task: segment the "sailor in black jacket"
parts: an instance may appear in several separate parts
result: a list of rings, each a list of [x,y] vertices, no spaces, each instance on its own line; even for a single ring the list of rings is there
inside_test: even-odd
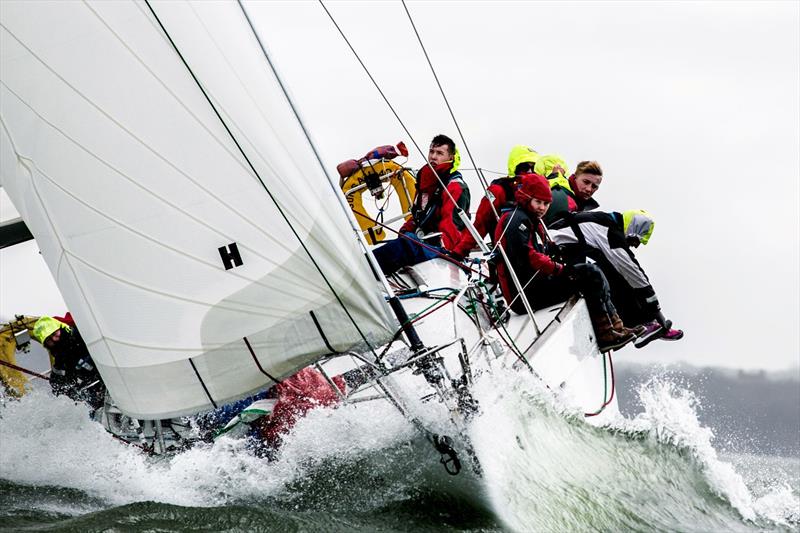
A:
[[[663,316],[657,296],[646,274],[631,249],[648,242],[654,230],[654,221],[645,211],[635,210],[622,213],[588,212],[572,213],[555,223],[551,229],[551,238],[558,245],[566,261],[571,264],[585,262],[587,257],[592,259],[603,271],[611,287],[612,300],[626,325],[644,325],[647,329],[641,342],[635,343],[640,347],[661,336],[667,340],[677,340],[683,336],[683,331],[670,329],[671,324]]]

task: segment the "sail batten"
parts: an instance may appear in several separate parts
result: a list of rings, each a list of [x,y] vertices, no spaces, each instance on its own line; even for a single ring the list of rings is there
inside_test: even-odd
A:
[[[235,5],[228,3],[159,3],[152,5],[197,78],[196,85],[145,6],[133,2],[85,3],[4,1],[0,35],[0,118],[3,124],[1,182],[34,235],[113,398],[125,413],[141,418],[162,418],[197,412],[256,391],[292,373],[331,351],[362,349],[389,339],[396,326],[346,216],[298,123]]]

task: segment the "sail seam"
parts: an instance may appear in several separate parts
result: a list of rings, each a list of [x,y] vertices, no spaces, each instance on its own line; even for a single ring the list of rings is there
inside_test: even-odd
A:
[[[146,4],[172,45],[173,48],[213,110],[255,175],[274,204],[276,208],[290,229],[329,288],[331,292],[365,343],[372,349],[371,344],[357,323],[311,253],[276,199],[243,149],[212,101],[199,81],[155,12],[149,0],[145,0]]]
[[[215,270],[219,270],[219,265],[197,257],[170,246],[111,217],[74,195],[59,184],[45,172],[31,159],[18,154],[19,158],[30,162],[40,175],[46,179],[54,186],[81,205],[111,222],[115,223],[117,227],[124,229],[148,241],[179,255]],[[172,295],[168,293],[147,288],[113,275],[90,263],[72,252],[67,252],[73,257],[97,271],[111,278],[142,289],[159,294],[176,298],[195,303],[201,303],[205,305],[213,305],[182,297]],[[256,279],[249,278],[238,272],[232,272],[228,274],[244,281],[272,289],[273,287]],[[276,292],[297,298],[297,293],[287,291],[275,287]],[[316,289],[321,289],[321,286],[311,285]],[[278,264],[268,260],[273,266]]]
[[[252,221],[224,201],[216,194],[199,183],[191,176],[174,164],[118,121],[104,110],[89,99],[80,91],[54,70],[41,58],[4,25],[0,24],[26,51],[91,107],[92,107],[136,141],[144,148],[169,167],[185,178],[196,187],[218,202],[235,215],[268,239],[275,245],[287,251],[292,250],[280,240],[276,239],[262,227]],[[218,139],[212,134],[194,114],[187,110],[188,114],[198,122],[231,158],[243,170],[248,171],[247,167]],[[2,83],[5,87],[44,121],[63,135],[80,146],[76,141],[53,125],[44,117],[39,114],[12,89],[7,84]],[[84,149],[104,164],[106,163],[96,155]],[[174,94],[167,90],[176,100],[177,98]],[[155,79],[160,81],[158,77],[154,75]],[[108,165],[113,170],[117,170]],[[151,193],[148,189],[143,189]]]
[[[98,13],[84,0],[84,4],[130,54],[138,62],[140,66],[152,76],[173,99],[177,104],[185,110],[187,114],[193,118],[195,122],[213,138],[220,147],[231,156],[231,159],[244,170],[249,170],[248,168],[224,142],[211,131],[201,119],[188,108],[185,104],[141,58],[136,54],[110,25],[106,21],[102,16]],[[137,2],[136,7],[157,33],[160,27],[151,20]],[[263,113],[259,113],[268,125],[277,140],[284,148],[279,135],[274,130],[271,123],[267,120]],[[258,153],[259,159],[277,175],[277,173],[267,161]],[[196,14],[193,7],[189,4],[196,17],[202,25],[202,22]],[[203,23],[203,26],[209,36],[213,42],[213,38]],[[243,135],[252,146],[253,144],[247,136]],[[246,92],[246,86],[239,80]],[[234,69],[231,66],[231,70],[235,73]]]
[[[283,136],[277,132],[259,104],[248,88],[248,84],[239,76],[239,72],[233,66],[213,35],[197,12],[193,3],[189,3],[188,6],[204,29],[222,58],[224,59],[230,70],[239,82],[243,91],[247,94],[252,105],[267,125],[273,134],[276,141],[283,149],[285,153],[289,154],[290,150],[283,142]],[[280,174],[273,169],[268,160],[262,156],[260,152],[256,151],[259,160],[272,169],[276,176]],[[302,173],[302,170],[294,158],[290,158],[292,165],[298,173]],[[240,134],[246,139],[251,146],[256,146],[245,133],[240,130]],[[227,112],[226,115],[230,116]]]
[[[63,258],[63,262],[72,272],[77,287],[89,313],[94,322],[98,332],[102,332],[99,322],[90,304],[90,301],[85,292],[79,278],[70,261],[66,249],[53,221],[50,216],[48,211],[45,207],[45,203],[37,187],[34,174],[25,162],[28,161],[33,164],[33,161],[22,156],[18,151],[6,123],[0,113],[0,122],[8,137],[19,163],[27,170],[32,191],[50,228],[53,235],[57,240],[62,253],[59,259],[59,269],[56,273],[60,272],[61,259]],[[108,343],[104,343],[111,358],[121,378],[120,366],[117,362],[115,356]],[[129,397],[134,398],[125,380],[121,380]],[[100,339],[103,340],[102,333]]]
[[[18,158],[26,160],[45,178],[54,186],[80,204],[120,227],[153,243],[199,263],[210,267],[216,270],[218,265],[184,252],[166,244],[144,233],[137,230],[106,214],[95,207],[79,198],[63,187],[51,177],[29,157],[17,153]],[[108,167],[108,168],[124,177],[125,175],[84,147],[36,112],[28,103],[21,99],[17,93],[7,86],[4,82],[0,81],[0,84],[15,96],[43,121],[66,138]],[[270,287],[255,279],[249,278],[238,272],[231,272],[228,274],[249,282],[266,287]],[[280,266],[277,262],[253,252],[273,266]],[[282,293],[288,296],[296,296],[296,294],[278,289]],[[311,284],[312,288],[320,290],[323,286]],[[251,248],[243,245],[242,249],[253,251]],[[228,239],[233,239],[218,232],[217,234]],[[189,213],[184,213],[188,218],[194,219]],[[108,274],[96,267],[94,268],[100,272]],[[172,207],[172,203],[164,202]],[[210,226],[203,225],[213,230]]]
[[[194,216],[160,197],[128,176],[68,135],[36,111],[12,89],[0,80],[0,84],[4,87],[41,120],[75,145],[130,183],[153,196],[184,215],[191,220],[210,230],[224,239],[233,240],[233,238],[217,231],[211,226],[194,217]],[[17,155],[32,164],[40,174],[61,191],[77,202],[120,227],[153,243],[199,263],[211,267],[215,270],[219,268],[217,264],[183,252],[131,227],[118,219],[114,218],[79,198],[62,186],[39,167],[33,159],[23,155]],[[280,264],[259,253],[254,249],[243,244],[242,249],[252,253],[271,265],[280,266]],[[229,272],[230,275],[264,287],[268,286],[255,279],[246,276],[239,272]],[[309,283],[315,289],[320,290],[323,286]],[[294,296],[294,293],[279,290],[287,296]],[[284,251],[291,252],[288,247],[284,247]]]

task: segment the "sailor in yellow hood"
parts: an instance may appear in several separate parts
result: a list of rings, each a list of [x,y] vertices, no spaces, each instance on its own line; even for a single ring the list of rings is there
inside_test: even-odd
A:
[[[519,174],[534,171],[534,167],[540,156],[535,150],[528,146],[522,145],[515,145],[511,150],[508,157],[508,176],[513,177]],[[529,164],[529,168],[518,169],[519,166],[526,163]]]
[[[503,205],[514,201],[514,193],[517,183],[517,175],[532,173],[539,155],[533,148],[525,145],[514,145],[510,151],[507,164],[508,170],[508,176],[494,180],[488,187],[486,196],[482,198],[475,215],[474,226],[480,236],[485,238],[487,234],[493,236],[497,221],[497,216]],[[467,256],[477,244],[471,233],[467,230],[462,230],[461,239],[452,250],[452,256],[458,258]]]

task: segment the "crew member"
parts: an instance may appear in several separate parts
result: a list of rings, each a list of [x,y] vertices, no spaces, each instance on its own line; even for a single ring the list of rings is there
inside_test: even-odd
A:
[[[104,401],[105,393],[105,388],[99,373],[83,340],[74,324],[70,326],[65,322],[49,316],[43,316],[34,324],[33,337],[47,349],[51,357],[52,367],[50,377],[50,381],[53,392],[57,395],[63,394],[74,400],[85,402],[95,409],[101,407]]]
[[[515,193],[516,209],[507,208],[503,211],[494,237],[504,249],[533,310],[544,308],[567,299],[577,289],[583,294],[596,332],[598,344],[602,350],[618,349],[635,337],[634,332],[624,327],[611,301],[608,283],[599,268],[589,263],[566,265],[553,259],[554,244],[550,241],[541,219],[551,204],[552,192],[545,177],[535,174],[522,175]],[[502,292],[512,311],[522,314],[525,310],[506,265],[501,262],[497,266]]]
[[[646,245],[653,234],[655,222],[647,212],[640,210],[632,210],[622,213],[586,212],[571,214],[556,222],[552,228],[551,236],[568,262],[575,263],[585,262],[587,257],[592,259],[604,273],[610,285],[612,300],[625,324],[644,326],[634,345],[642,347],[658,337],[667,340],[678,340],[683,337],[683,331],[671,328],[671,322],[665,319],[655,292],[647,276],[631,250],[642,244]]]
[[[563,217],[565,213],[572,212],[590,211],[599,207],[598,202],[592,197],[599,188],[603,178],[602,169],[597,161],[583,161],[578,164],[574,174],[565,180],[566,165],[561,165],[554,159],[547,161],[551,156],[546,156],[536,171],[544,173],[550,180],[553,196],[553,204],[543,219],[548,228],[557,220]],[[559,167],[565,174],[558,174]],[[553,164],[548,171],[548,164]]]
[[[436,257],[452,249],[460,241],[461,231],[466,227],[459,215],[460,210],[469,216],[470,192],[458,170],[460,156],[453,140],[445,135],[437,135],[430,143],[427,165],[421,168],[417,175],[417,193],[411,210],[412,216],[400,229],[399,237],[377,248],[373,252],[378,263],[385,274],[390,274],[405,266],[413,265]],[[441,233],[436,237],[425,237],[435,233]]]
[[[510,151],[507,164],[508,176],[493,180],[487,189],[487,193],[481,200],[475,215],[474,226],[479,236],[485,238],[487,234],[493,239],[500,211],[506,206],[514,203],[514,192],[518,183],[519,176],[533,171],[540,154],[530,147],[522,145],[516,145]],[[465,228],[462,232],[459,243],[451,251],[451,257],[460,260],[467,256],[477,243],[469,230]]]

